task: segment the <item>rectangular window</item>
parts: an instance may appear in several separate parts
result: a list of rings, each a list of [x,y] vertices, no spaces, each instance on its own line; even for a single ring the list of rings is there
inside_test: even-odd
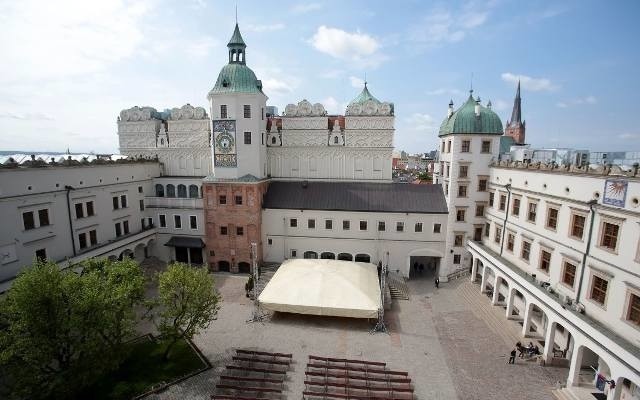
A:
[[[272,239],[270,237],[268,240],[268,244],[270,247],[273,243]]]
[[[450,153],[451,151],[451,141],[450,139],[447,143],[447,153]]]
[[[423,230],[423,224],[420,222],[416,222],[415,224],[414,231],[417,232],[422,232]]]
[[[315,219],[308,219],[308,229],[315,229]]]
[[[453,260],[453,264],[460,264],[461,260],[461,255],[459,254],[455,254]]]
[[[251,144],[251,132],[244,132],[244,144],[249,145]]]
[[[385,221],[378,221],[378,231],[386,231],[386,225]]]
[[[87,247],[86,233],[80,233],[78,236],[78,240],[80,249],[83,249]]]
[[[465,209],[458,209],[456,213],[456,221],[459,222],[464,222],[465,220]]]
[[[527,241],[523,240],[522,243],[521,258],[527,261],[529,261],[530,257],[531,243]]]
[[[138,193],[143,193],[143,188],[142,186],[138,186]]]
[[[445,151],[445,143],[446,142],[442,141],[441,146],[441,153],[444,153]]]
[[[445,185],[445,195],[449,196],[448,195],[449,191],[449,185],[447,182]]]
[[[480,217],[484,216],[484,204],[476,204],[476,210],[475,215],[476,217]]]
[[[244,118],[251,118],[251,106],[249,105],[244,105],[243,109],[244,111]]]
[[[540,264],[539,269],[544,272],[548,274],[549,272],[550,267],[551,263],[551,253],[545,250],[541,250],[540,257]]]
[[[84,213],[83,204],[81,203],[77,203],[75,204],[75,208],[76,218],[78,218],[79,219],[84,217]]]
[[[220,234],[223,235],[227,235],[227,227],[225,226],[221,226],[220,229]]]
[[[297,227],[297,219],[295,218],[291,218],[290,221],[290,227]]]
[[[195,230],[196,229],[198,228],[197,223],[197,217],[193,215],[189,217],[190,219],[190,228]]]
[[[46,250],[45,248],[36,250],[35,254],[35,258],[41,261],[45,261],[47,259]]]
[[[227,105],[220,105],[220,118],[222,119],[226,119],[227,117]]]
[[[535,224],[537,213],[537,203],[528,202],[528,207],[527,220],[530,222],[534,222]]]
[[[359,223],[359,227],[361,231],[366,231],[368,226],[368,225],[367,221],[362,221],[362,219]]]
[[[439,223],[435,223],[433,226],[433,233],[441,233],[441,224]]]
[[[462,165],[460,166],[459,167],[459,178],[467,178],[468,176],[468,166],[466,165]]]
[[[297,250],[293,250],[292,248],[291,253],[291,257],[293,258],[297,257]]]
[[[121,206],[122,208],[126,208],[127,206],[127,199],[126,195],[121,195],[120,198],[121,202]]]
[[[174,215],[174,228],[179,229],[183,228],[182,227],[181,220],[181,216],[179,215]]]
[[[483,140],[482,142],[481,151],[483,153],[490,153],[491,151],[491,141],[487,140]]]
[[[129,222],[127,221],[123,221],[123,233],[126,234],[124,235],[129,234]]]
[[[489,206],[492,207],[493,207],[494,203],[494,194],[495,193],[491,192],[489,194]]]
[[[241,205],[243,204],[243,200],[241,195],[236,195],[235,198],[235,204],[237,205]]]
[[[547,216],[546,227],[553,230],[556,230],[557,226],[558,218],[558,209],[552,208],[548,208],[547,212]]]
[[[238,226],[237,228],[236,226],[236,235],[239,236],[243,236],[244,234],[243,227]]]
[[[343,220],[342,226],[343,224],[343,230],[350,230],[350,221],[348,220]]]
[[[484,234],[485,237],[489,237],[490,233],[490,223],[485,223],[485,227]]]
[[[594,275],[593,278],[590,296],[591,299],[600,304],[604,305],[606,300],[606,296],[608,285],[608,281],[598,276]]]
[[[507,249],[508,251],[513,252],[514,250],[515,239],[515,235],[512,233],[508,233],[507,238]]]
[[[115,227],[115,233],[116,237],[120,237],[122,235],[121,222],[120,224],[119,222],[114,225]]]
[[[114,196],[112,199],[113,208],[114,210],[119,209],[119,200],[117,196]]]
[[[506,207],[506,195],[502,194],[500,196],[499,206],[499,210],[501,211],[505,211]]]
[[[161,228],[165,228],[166,226],[166,216],[162,214],[160,214],[159,217],[159,225]]]
[[[462,143],[461,147],[461,151],[462,153],[466,153],[470,152],[470,140],[463,140]]]
[[[577,267],[573,264],[565,260],[563,268],[562,282],[567,285],[573,288],[575,280],[576,273]]]
[[[404,222],[397,222],[396,227],[396,231],[399,232],[403,232],[404,230]]]
[[[86,202],[86,212],[87,216],[93,216],[94,214],[94,205],[93,201],[90,201]]]
[[[494,241],[499,244],[501,242],[502,228],[498,226],[496,226],[495,229],[495,236]]]
[[[226,205],[226,195],[220,195],[219,198],[219,204],[222,205]]]
[[[584,215],[572,214],[571,227],[570,235],[575,238],[582,240],[583,237],[586,218]]]
[[[519,217],[520,208],[520,204],[521,200],[519,198],[515,198],[513,199],[512,210],[512,215],[517,217],[518,215]]]
[[[38,211],[39,221],[39,225],[40,227],[44,226],[48,226],[50,224],[49,220],[49,216],[48,209],[41,209],[39,210]]]
[[[478,184],[478,191],[483,192],[487,190],[487,179],[479,179]]]
[[[626,317],[628,321],[640,326],[640,297],[632,293],[629,296],[629,303],[627,315]]]
[[[332,221],[331,219],[327,219],[326,221],[325,219],[325,229],[330,230],[332,230]]]
[[[264,120],[265,112],[264,113],[264,108],[261,108],[261,119]]]
[[[144,201],[145,200],[141,199],[139,201],[139,207],[140,211],[144,211]]]
[[[463,234],[456,234],[454,237],[454,246],[458,247],[463,246],[463,242],[464,236]]]
[[[97,234],[96,230],[91,230],[90,232],[89,230],[90,245],[93,246],[97,245]]]
[[[619,225],[607,222],[603,222],[602,227],[602,234],[600,242],[600,246],[606,248],[610,250],[615,251],[617,244],[618,235],[619,229]]]
[[[467,186],[465,185],[459,185],[458,190],[458,197],[467,197]]]

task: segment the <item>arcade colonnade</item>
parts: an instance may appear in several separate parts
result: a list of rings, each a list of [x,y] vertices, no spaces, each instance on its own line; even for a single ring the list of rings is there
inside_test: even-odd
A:
[[[586,317],[568,309],[531,278],[527,278],[524,272],[500,262],[498,258],[486,252],[475,243],[469,241],[468,248],[472,255],[471,274],[471,282],[479,282],[481,291],[490,297],[492,306],[504,306],[506,319],[520,322],[522,326],[521,334],[523,343],[533,340],[538,340],[545,345],[541,355],[546,365],[569,365],[569,372],[566,387],[595,387],[598,374],[607,380],[616,382],[613,389],[609,383],[605,384],[608,399],[617,400],[621,398],[622,391],[629,387],[630,382],[640,387],[640,366],[639,349],[611,332],[605,327],[595,324]]]

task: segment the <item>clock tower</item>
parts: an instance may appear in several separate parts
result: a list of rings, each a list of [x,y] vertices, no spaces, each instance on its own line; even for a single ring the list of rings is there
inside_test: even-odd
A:
[[[209,268],[216,271],[251,272],[251,243],[257,243],[257,263],[262,261],[261,222],[262,199],[268,185],[266,170],[266,123],[265,112],[267,96],[262,92],[262,83],[246,64],[246,46],[237,23],[228,45],[228,64],[221,69],[214,87],[208,92],[211,120],[211,144],[213,174],[205,178],[203,184],[204,211],[206,223],[206,237]]]

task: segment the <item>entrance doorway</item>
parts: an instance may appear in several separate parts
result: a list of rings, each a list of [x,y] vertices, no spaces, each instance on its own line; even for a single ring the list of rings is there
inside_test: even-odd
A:
[[[175,247],[176,261],[179,262],[184,263],[188,263],[189,261],[189,248],[185,247]]]
[[[189,251],[190,262],[191,264],[202,265],[203,263],[202,249],[200,248],[190,248]]]
[[[440,257],[424,256],[410,256],[410,268],[409,279],[433,279],[438,275],[440,263]]]

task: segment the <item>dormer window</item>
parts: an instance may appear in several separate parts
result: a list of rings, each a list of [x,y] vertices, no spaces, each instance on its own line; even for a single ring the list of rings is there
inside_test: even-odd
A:
[[[226,88],[227,87],[229,86],[229,83],[225,78],[222,83],[222,86]]]

